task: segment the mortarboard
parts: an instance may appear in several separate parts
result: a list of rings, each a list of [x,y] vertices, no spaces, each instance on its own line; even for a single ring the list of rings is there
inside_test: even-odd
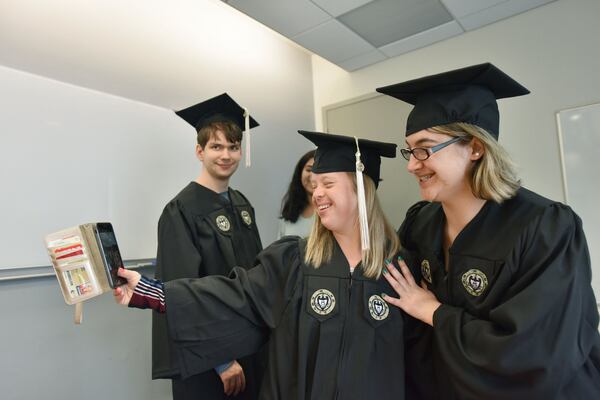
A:
[[[316,174],[332,172],[355,172],[357,179],[357,188],[361,234],[361,246],[363,251],[370,247],[369,238],[365,196],[364,192],[363,173],[369,176],[377,188],[380,180],[380,171],[381,157],[396,158],[396,144],[375,141],[353,137],[319,132],[313,132],[300,130],[299,133],[317,146],[311,172]]]
[[[312,173],[343,172],[355,172],[356,168],[356,154],[357,150],[356,141],[358,141],[361,162],[364,166],[364,173],[370,177],[377,187],[380,180],[380,167],[381,157],[396,158],[396,144],[381,142],[341,135],[317,132],[313,132],[300,130],[300,134],[315,144],[317,147],[312,168]]]
[[[410,135],[424,129],[456,122],[462,122],[476,125],[484,129],[497,140],[499,133],[499,114],[496,100],[529,94],[528,90],[506,74],[490,63],[484,63],[400,83],[375,89],[379,92],[404,101],[415,106],[408,117],[406,128],[406,136]]]
[[[260,125],[250,116],[248,111],[233,100],[226,92],[217,96],[184,109],[174,112],[180,117],[195,128],[198,131],[207,125],[214,122],[229,121],[235,122],[242,131],[246,134],[246,166],[250,166],[250,139],[249,130]]]

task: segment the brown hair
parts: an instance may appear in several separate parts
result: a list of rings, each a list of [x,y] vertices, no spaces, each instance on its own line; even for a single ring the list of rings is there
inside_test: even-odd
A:
[[[222,131],[226,139],[226,140],[232,143],[241,143],[242,139],[242,131],[236,123],[226,120],[221,121],[214,121],[202,126],[198,131],[197,136],[197,142],[203,149],[209,140],[215,136],[217,131]]]

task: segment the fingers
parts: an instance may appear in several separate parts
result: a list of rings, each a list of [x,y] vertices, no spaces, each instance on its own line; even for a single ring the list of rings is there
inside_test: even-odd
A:
[[[229,368],[220,374],[221,379],[223,383],[224,391],[227,396],[235,396],[245,390],[246,384],[245,376],[242,368],[240,364],[236,361],[234,361]]]
[[[388,282],[394,291],[400,296],[403,289],[399,282],[388,272],[384,269],[383,274],[385,278]]]
[[[234,377],[234,385],[232,385],[232,395],[235,396],[245,390],[246,381],[245,380],[245,376],[242,368],[240,364],[236,361],[234,361],[234,363],[233,367],[234,367],[236,371]]]
[[[128,282],[138,280],[140,275],[138,272],[131,270],[126,269],[122,267],[120,268],[119,268],[117,272],[118,276],[125,278]]]
[[[242,392],[245,390],[246,386],[246,382],[245,375],[243,370],[240,365],[240,377],[241,383],[240,388],[240,392]]]
[[[241,392],[241,386],[242,384],[240,375],[239,374],[235,376],[232,379],[234,383],[232,385],[231,390],[231,394],[229,395],[236,396]]]
[[[402,284],[405,284],[409,286],[413,286],[417,284],[416,283],[412,274],[410,270],[405,262],[400,255],[397,259],[400,271],[390,262],[387,263],[387,268],[389,272],[393,275],[396,280]]]
[[[383,295],[381,295],[384,300],[384,301],[397,307],[402,308],[400,304],[400,300],[401,299],[392,297],[384,293],[381,294]]]
[[[398,257],[398,263],[400,267],[403,276],[406,280],[409,285],[415,285],[416,283],[413,276],[404,260],[400,257]]]
[[[125,294],[122,288],[120,287],[116,287],[118,288],[113,289],[113,295],[115,300],[117,304],[123,304],[123,301]]]
[[[396,269],[394,265],[386,260],[387,264],[383,271],[384,276],[388,282],[396,292],[400,295],[408,289],[408,283],[401,273]]]
[[[392,263],[391,261],[386,264],[386,266],[388,271],[394,278],[396,280],[400,282],[404,282],[405,280],[402,275],[398,270]]]
[[[117,274],[121,277],[125,278],[127,281],[127,287],[132,291],[134,291],[141,278],[141,274],[140,274],[136,271],[126,269],[121,267],[120,269],[119,267]]]
[[[232,388],[231,379],[222,379],[224,387],[224,393],[228,396],[230,396],[232,393]]]

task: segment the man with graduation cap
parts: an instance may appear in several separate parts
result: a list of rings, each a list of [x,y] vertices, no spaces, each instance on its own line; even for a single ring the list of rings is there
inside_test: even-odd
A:
[[[416,177],[423,200],[410,208],[399,232],[407,264],[420,269],[420,277],[414,278],[403,261],[399,270],[391,266],[386,277],[399,296],[385,298],[415,318],[407,336],[407,391],[409,398],[438,399],[600,399],[600,337],[598,333],[598,311],[591,283],[590,259],[581,221],[569,206],[542,197],[522,187],[509,158],[497,141],[499,134],[499,115],[496,99],[525,95],[530,92],[490,63],[472,66],[377,89],[381,92],[414,105],[406,126],[406,148],[400,151],[408,163],[408,171]]]
[[[262,248],[253,207],[242,193],[229,187],[229,180],[238,167],[241,157],[242,128],[255,128],[259,124],[228,95],[225,93],[177,112],[178,116],[194,127],[197,133],[196,155],[203,165],[200,174],[167,204],[160,218],[158,228],[157,278],[165,282],[182,278],[194,278],[212,275],[228,275],[234,266],[251,267],[257,254]],[[167,322],[164,315],[153,314],[153,379],[172,378],[173,399],[178,400],[203,398],[208,399],[231,398],[239,393],[235,398],[253,399],[257,398],[260,370],[257,359],[251,357],[240,360],[231,359],[214,369],[190,376],[183,376],[182,360],[177,357],[167,331]]]
[[[131,307],[150,308],[166,313],[184,376],[200,373],[226,360],[255,352],[268,341],[268,366],[261,388],[260,398],[274,400],[334,399],[345,400],[403,400],[405,391],[403,362],[404,356],[403,330],[404,316],[400,309],[388,306],[382,297],[385,292],[390,297],[394,291],[381,275],[385,259],[395,259],[399,246],[397,235],[385,218],[377,199],[381,157],[395,157],[396,145],[325,133],[299,131],[317,146],[311,179],[314,190],[312,200],[318,214],[309,239],[286,236],[259,253],[257,265],[251,269],[235,268],[228,278],[215,276],[162,283],[142,277],[135,271],[120,270],[118,274],[128,278],[128,285],[115,290],[116,301]]]

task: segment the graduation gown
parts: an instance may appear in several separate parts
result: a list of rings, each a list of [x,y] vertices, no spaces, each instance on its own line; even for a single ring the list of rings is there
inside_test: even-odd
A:
[[[598,312],[591,284],[591,268],[589,254],[580,219],[568,206],[546,199],[521,187],[515,197],[500,205],[489,201],[456,238],[449,250],[448,273],[444,267],[442,240],[445,218],[441,204],[421,202],[412,207],[399,231],[407,262],[419,268],[423,279],[442,304],[434,314],[432,327],[412,320],[416,327],[407,342],[407,384],[411,398],[436,399],[582,399],[600,398],[600,338],[598,334]]]
[[[201,279],[184,279],[165,283],[166,312],[171,335],[176,345],[184,376],[196,374],[224,361],[257,351],[263,343],[268,342],[268,366],[261,387],[260,398],[269,400],[352,399],[402,400],[404,396],[404,376],[403,315],[400,309],[388,306],[380,297],[383,292],[391,296],[394,292],[384,278],[377,280],[364,277],[359,266],[351,275],[347,260],[336,242],[332,260],[316,269],[303,263],[305,240],[297,237],[285,237],[259,254],[257,266],[249,270],[235,268],[229,278],[213,276]]]
[[[230,203],[221,195],[195,182],[191,182],[172,200],[166,205],[159,221],[158,230],[158,244],[156,278],[166,282],[179,278],[202,277],[209,275],[228,275],[234,266],[252,266],[256,256],[262,247],[255,220],[254,210],[246,198],[238,190],[228,189]],[[153,378],[180,378],[180,365],[173,351],[172,344],[168,337],[166,316],[153,312],[153,330],[152,345],[153,357],[152,374]],[[241,362],[248,380],[252,381],[251,366],[245,362]]]

